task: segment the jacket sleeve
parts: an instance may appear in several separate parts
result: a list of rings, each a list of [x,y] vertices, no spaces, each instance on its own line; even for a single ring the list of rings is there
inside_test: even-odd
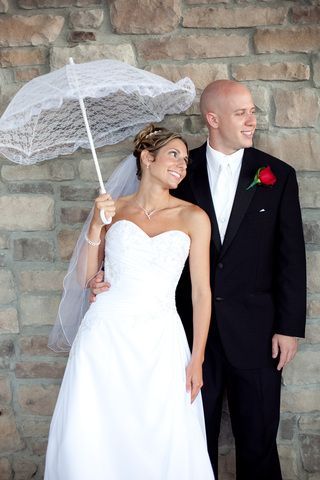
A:
[[[277,258],[275,259],[276,281],[275,289],[276,299],[275,333],[299,337],[304,337],[306,317],[306,267],[305,248],[301,215],[298,192],[298,188],[295,171],[291,168],[286,183],[282,196],[277,224],[277,232],[275,249],[277,253]]]

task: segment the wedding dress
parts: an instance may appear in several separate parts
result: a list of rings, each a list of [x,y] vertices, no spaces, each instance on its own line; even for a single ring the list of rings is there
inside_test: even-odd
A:
[[[183,231],[172,230],[150,237],[137,225],[127,220],[119,220],[110,227],[106,235],[105,266],[106,278],[111,284],[109,291],[99,294],[84,317],[72,347],[51,424],[46,460],[45,480],[213,480],[213,474],[207,451],[201,395],[191,404],[190,393],[186,392],[185,370],[190,354],[183,327],[175,307],[175,289],[189,251],[190,239]]]

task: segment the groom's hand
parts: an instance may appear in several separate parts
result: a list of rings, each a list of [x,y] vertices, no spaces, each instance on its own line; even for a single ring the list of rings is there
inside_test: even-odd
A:
[[[298,342],[297,338],[289,336],[279,334],[275,334],[272,338],[272,357],[277,358],[280,352],[279,364],[278,362],[277,370],[280,370],[291,361],[294,357],[297,351]]]
[[[99,271],[94,278],[92,278],[89,282],[88,287],[90,288],[90,292],[89,301],[91,303],[95,302],[96,298],[97,295],[103,292],[108,290],[110,288],[110,284],[108,282],[104,282],[104,272],[100,271]]]

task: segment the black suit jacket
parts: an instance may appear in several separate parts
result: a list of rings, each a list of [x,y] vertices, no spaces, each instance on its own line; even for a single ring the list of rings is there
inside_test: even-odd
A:
[[[254,148],[245,149],[235,198],[223,245],[221,245],[220,237],[209,185],[206,161],[206,144],[190,152],[190,163],[187,176],[173,194],[198,205],[206,211],[210,218],[212,226],[211,252],[211,284],[213,299],[213,311],[208,343],[213,345],[218,336],[229,362],[234,366],[240,368],[261,368],[271,364],[271,338],[274,333],[300,337],[304,337],[306,301],[306,283],[305,250],[296,176],[294,169],[280,160]],[[192,336],[192,313],[190,275],[187,264],[177,289],[177,307],[185,327],[189,341]],[[258,169],[269,165],[278,179],[273,187],[260,185],[247,190]]]

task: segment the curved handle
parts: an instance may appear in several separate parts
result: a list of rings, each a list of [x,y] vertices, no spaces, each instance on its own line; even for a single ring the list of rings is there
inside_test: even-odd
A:
[[[111,223],[112,221],[112,217],[106,218],[104,211],[105,210],[100,210],[100,216],[101,220],[105,226],[106,225],[107,225]]]

